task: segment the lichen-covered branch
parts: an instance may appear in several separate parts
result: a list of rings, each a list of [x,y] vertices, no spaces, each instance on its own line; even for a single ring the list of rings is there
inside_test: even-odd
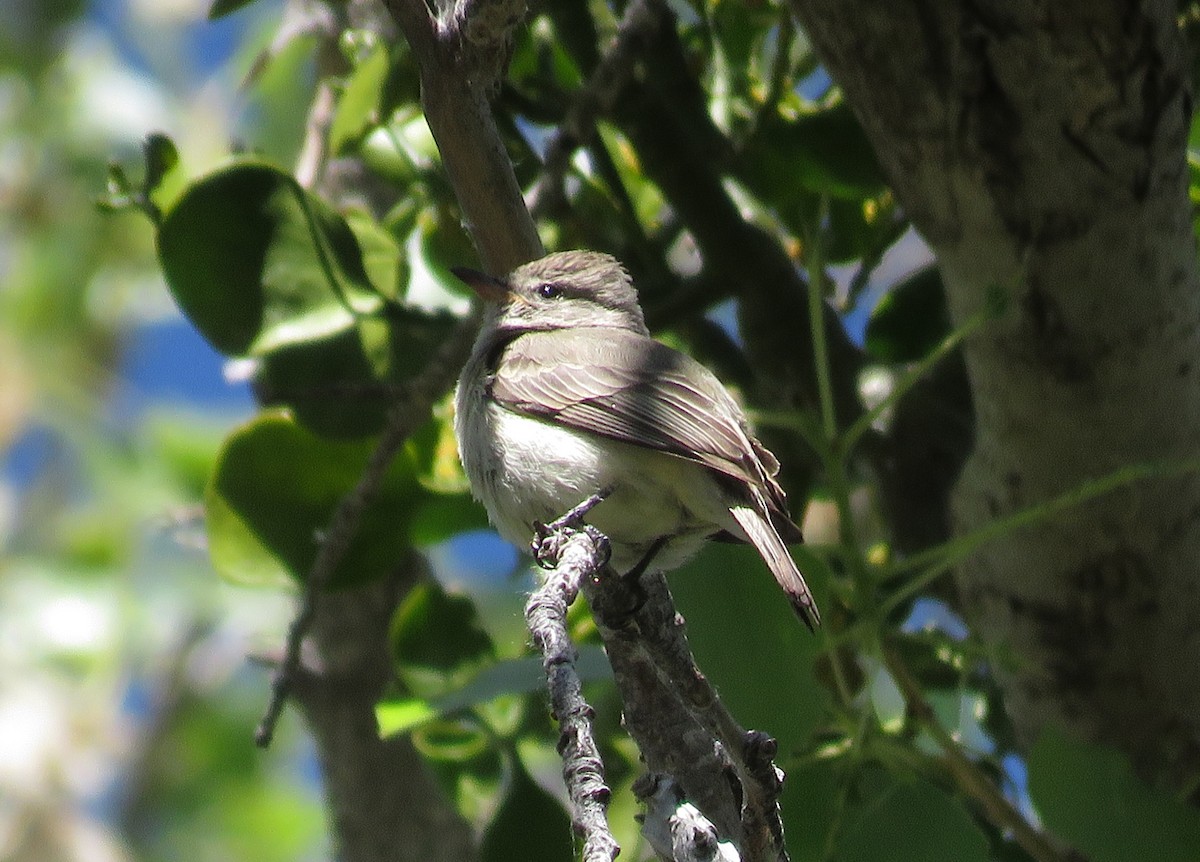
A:
[[[572,806],[573,824],[583,840],[582,859],[586,862],[610,862],[621,850],[607,824],[606,813],[610,792],[605,783],[603,765],[593,731],[593,710],[583,697],[581,680],[576,669],[577,652],[567,630],[567,611],[579,593],[580,584],[600,571],[606,563],[607,549],[592,534],[564,525],[553,566],[548,570],[542,583],[530,596],[525,609],[525,617],[535,645],[542,654],[552,711],[560,726],[559,751],[563,761],[563,774]]]

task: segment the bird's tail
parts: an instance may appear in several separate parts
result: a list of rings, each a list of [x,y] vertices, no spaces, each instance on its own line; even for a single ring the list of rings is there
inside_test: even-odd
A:
[[[812,631],[820,624],[820,616],[812,595],[803,577],[778,533],[768,520],[755,509],[749,506],[730,506],[730,512],[757,550],[770,569],[777,582],[787,595],[795,612]]]

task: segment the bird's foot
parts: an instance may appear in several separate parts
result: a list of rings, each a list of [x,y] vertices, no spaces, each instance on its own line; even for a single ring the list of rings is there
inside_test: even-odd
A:
[[[607,488],[590,496],[562,516],[547,524],[537,521],[533,522],[534,536],[530,547],[531,553],[538,565],[544,568],[552,568],[558,564],[564,542],[575,532],[584,532],[592,539],[599,549],[603,559],[603,564],[607,564],[611,551],[608,538],[599,530],[583,521],[584,516],[611,494],[612,488]]]

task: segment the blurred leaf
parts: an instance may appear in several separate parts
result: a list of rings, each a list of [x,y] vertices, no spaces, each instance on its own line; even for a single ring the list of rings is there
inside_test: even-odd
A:
[[[827,834],[837,821],[839,794],[839,776],[835,764],[827,760],[808,761],[802,768],[788,768],[781,803],[788,849],[793,860],[816,860],[825,858]]]
[[[433,277],[433,287],[423,305],[427,307],[452,308],[470,295],[470,290],[450,271],[452,267],[475,263],[477,254],[456,214],[444,209],[436,210],[430,209],[423,212],[418,219],[419,239],[418,250],[423,262]]]
[[[356,485],[374,445],[372,441],[350,443],[332,442],[316,436],[282,413],[267,413],[244,425],[227,439],[206,496],[209,545],[213,565],[222,576],[241,582],[263,584],[305,579],[317,553],[319,533],[327,527],[336,504]],[[334,587],[359,583],[394,571],[407,553],[406,525],[420,493],[409,458],[402,453],[390,465],[376,501],[364,511],[358,530],[329,584]]]
[[[389,50],[381,40],[357,67],[347,80],[340,96],[329,130],[329,149],[333,155],[341,155],[347,146],[362,136],[373,125],[379,123],[378,110],[389,67]]]
[[[750,547],[715,543],[708,545],[695,560],[671,578],[671,590],[687,623],[688,638],[698,663],[720,693],[727,706],[744,726],[761,730],[777,738],[783,751],[803,749],[823,718],[827,697],[812,674],[812,665],[821,648],[820,637],[812,635],[797,618],[763,562]],[[827,592],[823,569],[810,568],[797,553],[820,607]]]
[[[1053,727],[1043,732],[1027,759],[1029,792],[1036,809],[1050,831],[1096,862],[1132,862],[1151,859],[1157,862],[1185,862],[1196,859],[1200,841],[1200,812],[1159,790],[1149,788],[1134,775],[1125,756],[1109,748],[1071,740],[1061,731]]]
[[[383,227],[368,213],[362,210],[354,210],[346,214],[346,221],[353,232],[362,251],[365,270],[376,291],[390,301],[397,302],[401,300],[409,279],[409,271],[404,250],[391,232]]]
[[[900,282],[885,295],[872,313],[866,329],[865,346],[871,355],[881,361],[889,363],[904,363],[917,361],[927,355],[941,343],[950,332],[951,327],[940,272],[935,265],[919,271]]]
[[[162,212],[177,196],[184,182],[177,149],[170,138],[160,133],[150,133],[143,145],[144,176],[141,184],[135,187],[128,177],[123,167],[116,163],[110,163],[107,171],[105,192],[97,202],[102,210],[112,212],[133,209],[140,210],[157,225],[161,222]]]
[[[902,781],[886,776],[883,789],[869,799],[854,815],[840,835],[836,862],[877,862],[884,859],[917,860],[926,862],[990,862],[988,841],[960,801],[922,780]]]
[[[574,836],[570,819],[562,805],[533,781],[518,758],[513,758],[511,775],[503,802],[483,835],[481,854],[482,862],[511,862],[524,859],[542,862],[569,861],[575,859]]]
[[[541,658],[533,656],[498,661],[488,666],[469,679],[465,684],[441,697],[431,700],[419,698],[395,698],[382,701],[375,710],[382,735],[406,732],[434,718],[444,718],[469,707],[477,706],[500,696],[535,693],[545,690],[546,676]],[[611,678],[611,669],[603,649],[595,645],[584,645],[579,648],[576,669],[583,683]]]
[[[358,243],[344,220],[317,198],[302,190],[293,178],[266,164],[247,162],[217,171],[191,186],[165,218],[158,237],[160,257],[170,290],[184,312],[217,349],[229,355],[255,354],[344,331],[358,315],[377,311],[383,303],[366,276]]]
[[[255,379],[256,394],[264,404],[283,404],[291,407],[297,420],[320,435],[342,439],[352,439],[377,434],[385,427],[387,414],[404,386],[423,370],[453,326],[453,318],[390,305],[386,315],[361,317],[340,332],[274,348],[262,358]],[[465,490],[465,483],[445,488],[427,480],[428,465],[424,462],[422,479],[431,489],[458,492]],[[457,459],[456,450],[451,450],[449,458]],[[431,453],[420,452],[427,460]]]
[[[747,182],[760,196],[773,201],[792,195],[797,187],[833,198],[860,200],[877,196],[885,190],[885,179],[871,146],[848,104],[839,101],[835,106],[804,114],[792,121],[770,114],[759,127],[746,149],[743,164]]]
[[[393,615],[390,638],[393,655],[401,673],[410,668],[425,668],[445,672],[457,670],[464,666],[475,666],[495,655],[494,645],[480,624],[473,604],[467,596],[447,594],[434,580],[415,585]]]
[[[291,408],[297,421],[316,433],[326,437],[345,439],[361,438],[379,433],[385,425],[388,411],[395,397],[385,389],[389,366],[386,342],[381,349],[377,343],[390,337],[383,321],[364,321],[323,337],[279,347],[264,356],[255,379],[255,391],[261,401],[268,405],[284,404]]]
[[[213,0],[208,13],[208,19],[212,21],[233,13],[246,6],[256,1],[254,0]]]
[[[438,492],[432,495],[415,513],[409,529],[409,540],[415,547],[426,547],[447,540],[453,536],[467,531],[487,529],[491,526],[486,511],[466,490],[458,493]]]
[[[422,755],[431,760],[471,768],[482,760],[486,762],[495,752],[493,736],[477,724],[460,721],[434,721],[416,730],[412,737],[415,746]]]
[[[148,192],[157,189],[169,173],[179,165],[179,155],[174,143],[169,137],[161,133],[152,133],[146,137],[144,148],[146,163],[145,186]]]

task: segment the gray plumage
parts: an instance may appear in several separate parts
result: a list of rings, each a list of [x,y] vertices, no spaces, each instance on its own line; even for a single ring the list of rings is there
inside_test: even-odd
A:
[[[820,622],[812,597],[784,542],[802,539],[787,513],[786,497],[777,482],[778,462],[753,436],[738,405],[706,366],[650,337],[628,275],[616,260],[604,254],[578,251],[554,254],[518,268],[505,280],[466,270],[456,272],[489,302],[484,324],[456,391],[456,431],[464,467],[474,492],[503,536],[521,546],[532,538],[534,521],[549,522],[603,487],[613,491],[588,517],[610,539],[616,569],[632,568],[664,536],[667,540],[653,560],[664,571],[679,566],[710,538],[722,534],[754,544],[803,620],[811,627]]]

